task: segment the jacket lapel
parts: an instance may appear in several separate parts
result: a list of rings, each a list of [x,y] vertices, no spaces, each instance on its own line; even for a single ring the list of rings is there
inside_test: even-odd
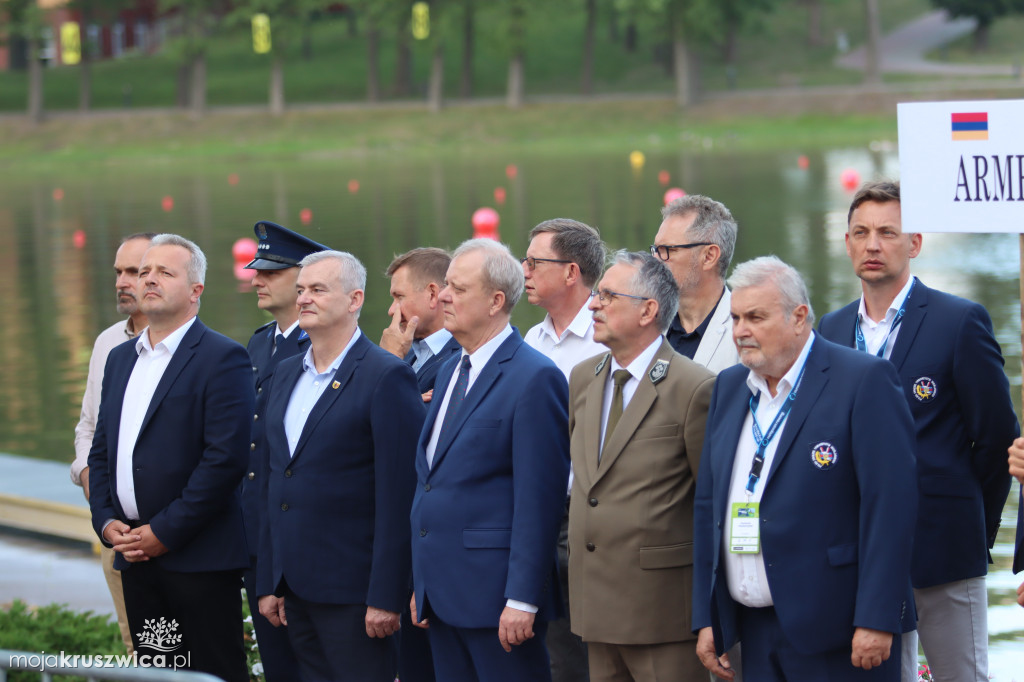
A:
[[[501,344],[475,380],[467,393],[462,405],[446,433],[439,440],[434,454],[432,470],[436,470],[456,437],[468,418],[487,396],[493,386],[503,374],[502,364],[512,358],[519,347],[523,342],[521,337],[514,329],[512,335]]]
[[[910,303],[906,306],[904,316],[901,322],[896,341],[889,359],[895,366],[899,372],[908,356],[909,352],[926,314],[929,295],[929,289],[919,280],[915,281]]]
[[[731,314],[730,304],[731,298],[730,292],[727,287],[723,293],[694,356],[694,362],[705,367],[717,351],[723,341],[730,326],[726,323],[730,320]]]
[[[587,481],[585,486],[588,490],[596,482],[598,469],[598,459],[601,443],[601,433],[604,391],[610,371],[611,359],[610,353],[606,353],[603,358],[597,366],[598,370],[586,390],[585,417],[583,422],[586,426],[584,434],[584,443]]]
[[[796,436],[828,382],[827,372],[829,365],[825,340],[816,336],[807,358],[803,377],[798,388],[798,392],[779,438],[773,461],[764,484],[769,485],[773,475],[791,448]]]
[[[430,441],[435,423],[439,416],[440,406],[443,401],[444,394],[453,376],[459,365],[461,354],[450,357],[440,368],[436,376],[435,385],[436,399],[432,399],[427,408],[427,414],[420,436],[420,440],[417,448],[416,465],[418,475],[421,481],[426,481],[432,470],[427,464],[425,453]],[[434,463],[436,464],[436,449]]]
[[[752,395],[746,383],[747,371],[737,373],[738,382],[734,389],[721,391],[728,396],[722,406],[722,415],[716,415],[717,426],[705,441],[706,447],[709,439],[714,445],[714,453],[720,453],[720,457],[711,457],[710,465],[714,476],[714,499],[719,501],[719,507],[715,510],[716,518],[720,520],[727,518],[727,508],[733,468],[736,457],[736,451],[749,408],[749,401]]]
[[[652,407],[658,395],[658,388],[650,377],[651,368],[660,360],[671,363],[667,371],[671,371],[672,348],[663,337],[657,352],[641,377],[634,393],[614,430],[606,439],[601,454],[601,459],[594,481],[595,485],[612,466],[632,439],[634,434]]]
[[[360,334],[359,338],[348,352],[331,379],[330,383],[317,400],[310,413],[304,425],[292,456],[293,460],[300,456],[305,445],[319,422],[338,398],[342,395],[346,386],[350,381],[359,364],[369,348],[370,343],[364,334]]]
[[[195,348],[199,343],[206,329],[200,320],[196,317],[195,321],[185,334],[178,347],[173,354],[157,386],[151,399],[139,431],[140,437],[147,427],[158,407],[181,372],[195,355]]]

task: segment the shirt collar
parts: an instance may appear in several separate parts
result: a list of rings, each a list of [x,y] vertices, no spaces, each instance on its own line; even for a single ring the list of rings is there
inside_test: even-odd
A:
[[[156,347],[164,347],[169,354],[173,355],[185,335],[197,318],[194,316],[183,324],[158,343]],[[143,348],[150,352],[154,352],[154,348],[150,343],[148,331],[148,326],[140,332],[135,343],[136,352],[141,354]]]
[[[479,370],[483,368],[503,342],[512,334],[512,328],[510,324],[506,324],[506,326],[495,336],[469,355],[471,359],[471,365],[474,370]],[[463,356],[468,354],[463,350]]]
[[[360,329],[356,327],[351,339],[344,349],[341,352],[322,373],[317,371],[313,357],[313,348],[312,343],[304,355],[302,361],[303,371],[310,372],[315,375],[333,373],[337,371],[347,354],[361,335]]]
[[[816,334],[812,331],[809,336],[796,360],[791,367],[778,383],[775,398],[787,396],[795,384],[806,361]],[[760,393],[765,396],[771,397],[766,381],[751,369],[747,378],[747,385],[753,393]]]
[[[634,379],[641,380],[654,358],[663,340],[660,335],[634,359],[626,368]],[[613,354],[609,376],[615,371],[623,368],[615,359]]]
[[[430,335],[420,340],[421,342],[426,344],[435,356],[441,351],[451,338],[451,334],[446,328],[442,328]]]
[[[275,323],[276,331],[277,334],[281,334],[288,339],[300,322],[296,319],[296,321],[285,330],[282,330],[279,324]]]
[[[863,323],[873,328],[885,322],[889,322],[893,319],[904,302],[913,284],[915,278],[911,275],[906,283],[890,304],[883,319],[878,322],[876,322],[867,315],[865,300],[863,294],[860,298],[858,312],[859,320]]]
[[[589,307],[589,297],[564,331],[561,338],[556,334],[551,317],[550,312],[545,316],[541,323],[541,330],[556,342],[561,341],[569,332],[580,338],[585,338],[593,324],[593,317]]]

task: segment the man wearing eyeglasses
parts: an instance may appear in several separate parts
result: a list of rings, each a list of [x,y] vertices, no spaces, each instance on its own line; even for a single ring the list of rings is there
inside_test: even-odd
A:
[[[730,339],[730,293],[725,284],[725,277],[735,249],[737,225],[730,212],[723,204],[701,195],[688,195],[669,204],[662,209],[663,218],[650,252],[665,262],[671,271],[679,288],[678,312],[665,336],[676,351],[716,373],[739,362],[736,350]]]
[[[588,306],[592,289],[602,272],[606,250],[596,229],[572,219],[557,218],[541,222],[530,232],[527,256],[521,260],[525,279],[525,291],[529,302],[548,311],[543,321],[531,328],[524,337],[525,342],[551,359],[568,379],[572,368],[583,360],[605,352],[606,348],[593,339],[593,321]],[[571,630],[568,600],[568,492],[571,488],[573,475],[570,469],[565,510],[558,543],[559,575],[567,616],[550,623],[546,639],[550,655],[553,682],[585,682],[589,679],[586,645]]]
[[[673,276],[663,262],[648,253],[627,253],[622,251],[601,280],[589,305],[594,321],[594,337],[611,351],[583,362],[572,371],[570,382],[570,453],[576,477],[572,489],[569,532],[569,587],[573,631],[587,641],[591,681],[652,682],[659,680],[706,682],[708,675],[697,656],[691,624],[691,604],[694,492],[714,378],[713,373],[676,353],[662,336],[676,312],[678,292]]]

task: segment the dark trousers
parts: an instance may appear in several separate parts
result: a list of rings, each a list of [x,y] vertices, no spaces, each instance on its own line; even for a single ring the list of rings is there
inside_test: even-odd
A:
[[[267,682],[301,682],[301,677],[297,661],[293,652],[286,627],[276,627],[259,613],[258,600],[256,589],[256,571],[252,568],[243,571],[243,579],[261,661]],[[251,565],[255,567],[255,559],[251,559]]]
[[[343,605],[319,603],[301,599],[285,587],[285,608],[288,624],[287,629],[302,677],[309,682],[394,682],[397,669],[397,642],[395,637],[372,638],[367,635],[365,627],[366,604]]]
[[[497,628],[457,628],[446,624],[434,614],[430,614],[430,640],[437,679],[446,682],[551,682],[550,662],[544,642],[548,623],[536,620],[533,627],[535,636],[506,653],[500,644]]]
[[[410,611],[408,607],[401,614],[401,628],[397,635],[399,642],[398,676],[401,682],[435,682],[434,664],[429,641],[429,630],[417,627],[412,624]]]
[[[589,682],[589,668],[587,646],[580,637],[572,633],[569,611],[568,562],[568,497],[558,540],[558,562],[559,578],[566,617],[550,622],[546,642],[551,661],[551,673],[553,682]]]
[[[851,647],[847,646],[821,654],[811,655],[798,653],[784,635],[773,607],[759,608],[739,607],[739,622],[744,682],[803,682],[812,680],[816,682],[900,682],[900,664],[901,644],[899,635],[894,635],[889,659],[880,666],[867,671],[853,666],[851,662]]]
[[[249,679],[243,642],[242,615],[240,595],[241,570],[187,573],[164,570],[158,559],[134,564],[122,572],[122,582],[131,636],[140,664],[157,667],[184,668],[209,673],[232,682],[245,682]]]

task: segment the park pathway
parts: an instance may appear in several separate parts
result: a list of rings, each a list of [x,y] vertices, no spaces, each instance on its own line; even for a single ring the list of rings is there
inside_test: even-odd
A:
[[[882,38],[880,48],[882,73],[896,73],[944,76],[1002,76],[1015,75],[1015,66],[1008,64],[957,64],[927,60],[925,55],[974,31],[976,20],[969,18],[950,19],[944,10],[938,10],[921,16],[899,27]],[[836,59],[836,65],[845,68],[861,70],[865,69],[866,49],[862,46]]]

